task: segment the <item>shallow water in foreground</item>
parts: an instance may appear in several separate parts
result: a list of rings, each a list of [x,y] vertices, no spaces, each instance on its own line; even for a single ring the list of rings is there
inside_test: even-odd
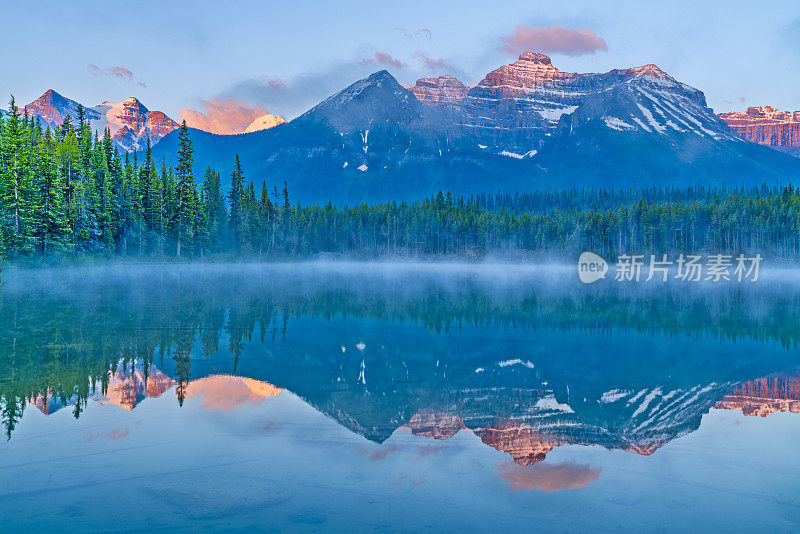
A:
[[[6,438],[0,445],[0,524],[4,532],[59,528],[73,531],[240,529],[307,531],[531,530],[564,531],[787,531],[800,529],[800,295],[800,274],[766,275],[756,284],[579,284],[573,270],[494,265],[295,264],[291,265],[142,266],[5,272],[0,297],[0,394]]]

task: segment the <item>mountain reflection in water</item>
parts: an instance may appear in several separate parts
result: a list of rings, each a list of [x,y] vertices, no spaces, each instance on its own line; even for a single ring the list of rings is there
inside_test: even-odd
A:
[[[620,285],[608,280],[589,287],[577,283],[572,270],[495,266],[301,264],[284,266],[196,266],[57,269],[8,272],[0,297],[0,399],[8,447],[14,447],[16,429],[32,416],[26,405],[48,415],[67,410],[79,421],[90,404],[116,405],[137,414],[142,406],[173,397],[175,410],[189,402],[198,410],[231,414],[285,397],[331,419],[340,427],[377,445],[366,457],[377,462],[396,451],[392,442],[406,432],[419,443],[456,442],[463,432],[508,456],[495,473],[513,491],[537,489],[551,492],[586,489],[601,477],[602,468],[577,462],[550,462],[554,450],[577,444],[650,455],[677,438],[695,432],[711,409],[740,411],[747,416],[800,411],[800,359],[796,348],[800,335],[800,284],[792,278],[766,278],[757,285]],[[131,429],[111,429],[108,440],[123,440]]]
[[[601,440],[592,440],[592,436],[578,431],[584,429],[580,421],[568,407],[551,406],[551,397],[545,396],[522,410],[547,420],[544,424],[496,417],[490,426],[468,427],[459,414],[423,409],[411,417],[408,422],[392,430],[407,429],[415,436],[446,440],[463,430],[472,432],[487,445],[509,454],[518,465],[532,465],[545,459],[546,455],[556,447],[564,445],[591,445],[596,443],[644,455],[650,455],[669,440],[679,435],[665,435],[664,441],[632,442],[622,436],[617,444]],[[767,415],[778,412],[800,413],[800,374],[768,377],[744,382],[734,387],[713,406],[718,409],[740,410],[746,415]],[[233,411],[249,405],[257,405],[265,399],[279,394],[282,389],[263,381],[229,375],[213,375],[187,382],[185,399],[200,398],[199,409],[211,411]],[[111,375],[103,394],[98,387],[90,399],[101,404],[111,404],[131,410],[146,398],[157,398],[178,383],[151,365],[149,377],[145,379],[140,369],[131,369],[127,374],[119,369]],[[693,420],[709,409],[709,402],[699,402],[701,390],[694,388],[685,392],[678,390],[663,396],[659,390],[637,394],[641,404],[635,404],[635,411],[647,414],[650,419],[667,418],[657,412],[657,408],[675,417],[682,401],[692,400],[686,411]],[[25,400],[47,415],[64,408],[65,404],[48,392]],[[629,392],[611,391],[600,403],[621,403],[628,407],[638,400]],[[558,418],[548,418],[552,411],[562,412]],[[647,407],[659,396],[652,410]],[[68,403],[78,402],[73,397]],[[716,392],[720,389],[707,389]]]

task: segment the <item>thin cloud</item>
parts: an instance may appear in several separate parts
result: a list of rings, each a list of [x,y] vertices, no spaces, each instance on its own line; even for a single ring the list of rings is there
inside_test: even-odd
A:
[[[736,97],[733,99],[724,99],[723,102],[730,105],[735,104],[744,104],[747,100],[748,99],[744,96],[738,96],[740,97]]]
[[[111,66],[106,68],[102,68],[93,64],[88,64],[88,71],[93,75],[107,76],[116,78],[135,83],[141,87],[146,88],[146,84],[137,78],[131,70],[122,66]]]
[[[187,126],[213,133],[226,135],[243,133],[246,127],[257,118],[267,113],[266,109],[259,105],[251,105],[243,101],[230,98],[221,99],[217,98],[202,101],[202,111],[184,108],[179,111],[179,120],[186,120]]]
[[[413,53],[413,57],[419,61],[425,70],[434,72],[447,71],[454,71],[453,67],[445,63],[443,59],[439,58],[433,58],[426,52],[420,50]]]
[[[570,56],[586,55],[608,50],[606,42],[589,29],[572,29],[559,25],[530,27],[522,25],[517,25],[512,34],[501,36],[500,40],[505,44],[500,49],[510,55],[516,55],[528,51],[564,54]]]
[[[376,52],[372,58],[361,59],[360,64],[363,65],[370,65],[368,64],[387,66],[393,67],[399,69],[404,69],[407,65],[403,62],[391,56],[390,54],[382,52]]]
[[[261,76],[258,78],[264,82],[268,85],[273,89],[282,89],[286,87],[286,83],[280,78],[276,77]]]
[[[415,31],[410,31],[404,27],[395,27],[395,31],[400,33],[407,39],[423,38],[428,40],[432,40],[432,31],[428,28],[421,28]]]
[[[521,466],[511,461],[498,466],[499,473],[496,478],[506,480],[512,492],[523,490],[542,490],[548,492],[554,492],[564,489],[582,489],[586,487],[592,482],[598,479],[602,469],[573,463],[552,464],[540,463],[533,466]]]

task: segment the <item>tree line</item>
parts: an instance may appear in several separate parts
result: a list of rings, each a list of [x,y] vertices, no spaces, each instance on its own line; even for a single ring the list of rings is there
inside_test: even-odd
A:
[[[8,112],[0,118],[0,254],[8,259],[89,256],[187,257],[224,256],[269,259],[301,258],[328,253],[362,257],[447,255],[478,258],[490,254],[569,255],[588,249],[613,258],[622,253],[760,252],[770,257],[800,258],[800,190],[789,185],[740,189],[706,187],[603,190],[579,189],[519,194],[485,194],[465,198],[443,193],[421,201],[335,206],[329,202],[303,206],[290,202],[288,188],[262,182],[258,190],[247,177],[237,155],[226,192],[219,172],[209,166],[198,181],[194,176],[192,142],[185,124],[180,125],[176,166],[154,161],[149,142],[143,153],[119,153],[107,128],[101,137],[92,132],[80,105],[75,123],[68,117],[54,130],[20,112],[12,97]]]

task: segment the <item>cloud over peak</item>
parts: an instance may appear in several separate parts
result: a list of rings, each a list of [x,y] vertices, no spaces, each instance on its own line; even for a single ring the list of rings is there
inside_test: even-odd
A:
[[[188,126],[213,133],[225,135],[243,133],[246,127],[257,118],[268,113],[266,109],[259,105],[251,105],[241,100],[230,98],[222,99],[216,98],[201,101],[203,111],[183,108],[179,111],[179,120],[185,120]]]
[[[504,43],[500,49],[510,55],[517,55],[523,52],[532,50],[539,52],[561,54],[572,56],[586,55],[608,50],[605,40],[598,36],[592,31],[588,29],[571,29],[560,25],[546,26],[533,26],[517,25],[512,34],[501,36],[500,40]]]
[[[442,58],[432,58],[426,51],[419,50],[413,53],[413,57],[419,61],[424,69],[431,72],[452,71],[454,70],[452,66],[446,64]]]
[[[282,89],[286,87],[286,83],[280,78],[277,77],[261,76],[257,78],[267,84],[271,88],[276,90],[278,89]]]
[[[391,56],[390,54],[382,52],[375,52],[374,57],[362,59],[358,64],[365,65],[370,65],[368,64],[394,67],[401,70],[407,66],[404,62]]]

